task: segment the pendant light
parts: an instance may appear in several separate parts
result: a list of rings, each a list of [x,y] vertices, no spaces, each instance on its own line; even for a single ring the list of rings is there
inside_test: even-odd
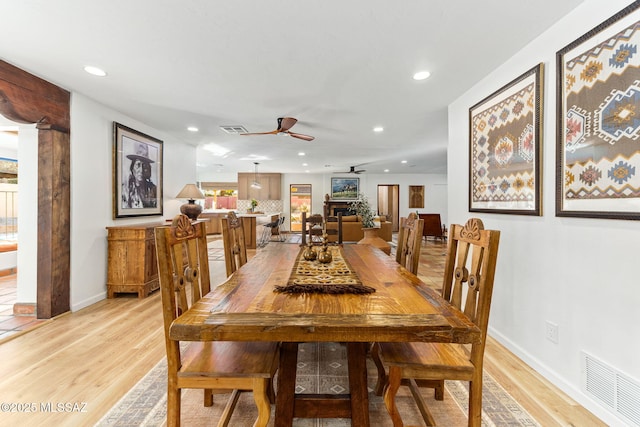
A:
[[[257,189],[261,189],[262,187],[260,183],[258,181],[258,171],[257,171],[259,163],[258,162],[254,162],[254,180],[251,185],[251,188]]]

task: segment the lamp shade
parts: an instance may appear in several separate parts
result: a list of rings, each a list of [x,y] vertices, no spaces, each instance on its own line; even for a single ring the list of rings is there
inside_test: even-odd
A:
[[[195,200],[196,199],[205,199],[204,195],[201,191],[195,184],[186,184],[176,197],[176,198],[181,199]]]

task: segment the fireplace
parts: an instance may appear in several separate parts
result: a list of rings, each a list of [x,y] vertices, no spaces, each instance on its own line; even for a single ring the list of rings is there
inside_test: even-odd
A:
[[[343,216],[349,215],[353,215],[353,211],[351,210],[349,205],[350,201],[346,201],[326,200],[324,203],[324,216],[337,216],[338,213],[342,213]]]

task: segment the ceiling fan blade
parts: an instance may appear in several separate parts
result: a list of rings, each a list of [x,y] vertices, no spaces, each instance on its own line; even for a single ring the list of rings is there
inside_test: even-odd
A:
[[[311,141],[315,139],[315,137],[307,135],[302,134],[294,133],[287,131],[286,133],[295,138],[298,138],[307,141]]]
[[[281,118],[278,118],[278,129],[280,132],[284,132],[288,131],[291,127],[297,123],[297,119],[290,117],[285,117]]]
[[[240,135],[263,135],[272,134],[276,134],[279,132],[276,130],[272,131],[266,132],[241,133]]]

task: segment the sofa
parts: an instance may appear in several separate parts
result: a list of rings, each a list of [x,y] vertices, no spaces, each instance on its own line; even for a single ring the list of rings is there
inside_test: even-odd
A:
[[[359,217],[355,215],[350,215],[348,216],[342,216],[342,226],[343,242],[356,242],[364,238],[364,234],[362,227],[362,223]],[[392,223],[387,221],[385,217],[380,217],[380,227],[378,235],[385,241],[392,241]],[[337,228],[338,224],[329,222],[327,224],[327,228]],[[335,241],[338,236],[329,235],[329,241]]]

